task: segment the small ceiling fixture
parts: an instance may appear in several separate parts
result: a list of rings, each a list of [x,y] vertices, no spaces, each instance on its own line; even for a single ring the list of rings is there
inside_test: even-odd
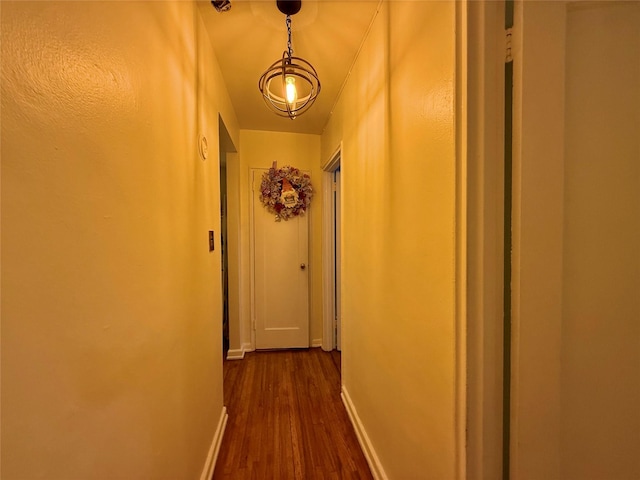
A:
[[[231,9],[231,1],[229,0],[211,0],[211,3],[216,10],[216,11],[221,12],[225,12]]]
[[[262,75],[259,80],[259,89],[267,106],[276,114],[293,120],[311,107],[320,92],[321,87],[317,72],[311,64],[302,58],[293,56],[293,51],[291,39],[291,15],[297,14],[301,7],[301,0],[277,0],[277,7],[286,17],[286,23],[288,38],[287,49],[283,53],[282,58],[273,63]]]

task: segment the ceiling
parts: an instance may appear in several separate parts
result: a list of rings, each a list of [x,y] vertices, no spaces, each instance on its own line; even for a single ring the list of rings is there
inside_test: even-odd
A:
[[[321,134],[329,118],[333,107],[379,6],[380,0],[303,0],[301,10],[292,17],[292,40],[294,55],[304,58],[312,64],[320,76],[321,91],[314,105],[305,113],[294,120],[279,117],[267,108],[258,89],[258,81],[263,72],[274,62],[280,59],[287,46],[286,17],[277,8],[275,0],[231,0],[231,10],[218,13],[208,1],[197,2],[210,38],[238,119],[241,129]]]

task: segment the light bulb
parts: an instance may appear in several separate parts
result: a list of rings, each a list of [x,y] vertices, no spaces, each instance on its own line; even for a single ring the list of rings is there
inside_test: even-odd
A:
[[[295,84],[295,76],[288,76],[285,78],[286,98],[287,102],[291,105],[294,105],[297,100],[297,92]]]

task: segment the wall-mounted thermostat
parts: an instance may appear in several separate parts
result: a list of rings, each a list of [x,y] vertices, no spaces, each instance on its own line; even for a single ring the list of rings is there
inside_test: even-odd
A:
[[[200,135],[199,140],[199,151],[200,155],[203,160],[206,160],[208,156],[208,142],[205,136],[204,135]]]

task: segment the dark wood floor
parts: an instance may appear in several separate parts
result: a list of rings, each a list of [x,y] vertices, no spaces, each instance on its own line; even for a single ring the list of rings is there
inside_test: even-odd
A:
[[[308,350],[261,352],[248,353],[243,361],[227,361],[224,365],[225,404],[228,408],[229,420],[212,479],[373,479],[340,397],[339,354],[327,353],[318,348]]]

